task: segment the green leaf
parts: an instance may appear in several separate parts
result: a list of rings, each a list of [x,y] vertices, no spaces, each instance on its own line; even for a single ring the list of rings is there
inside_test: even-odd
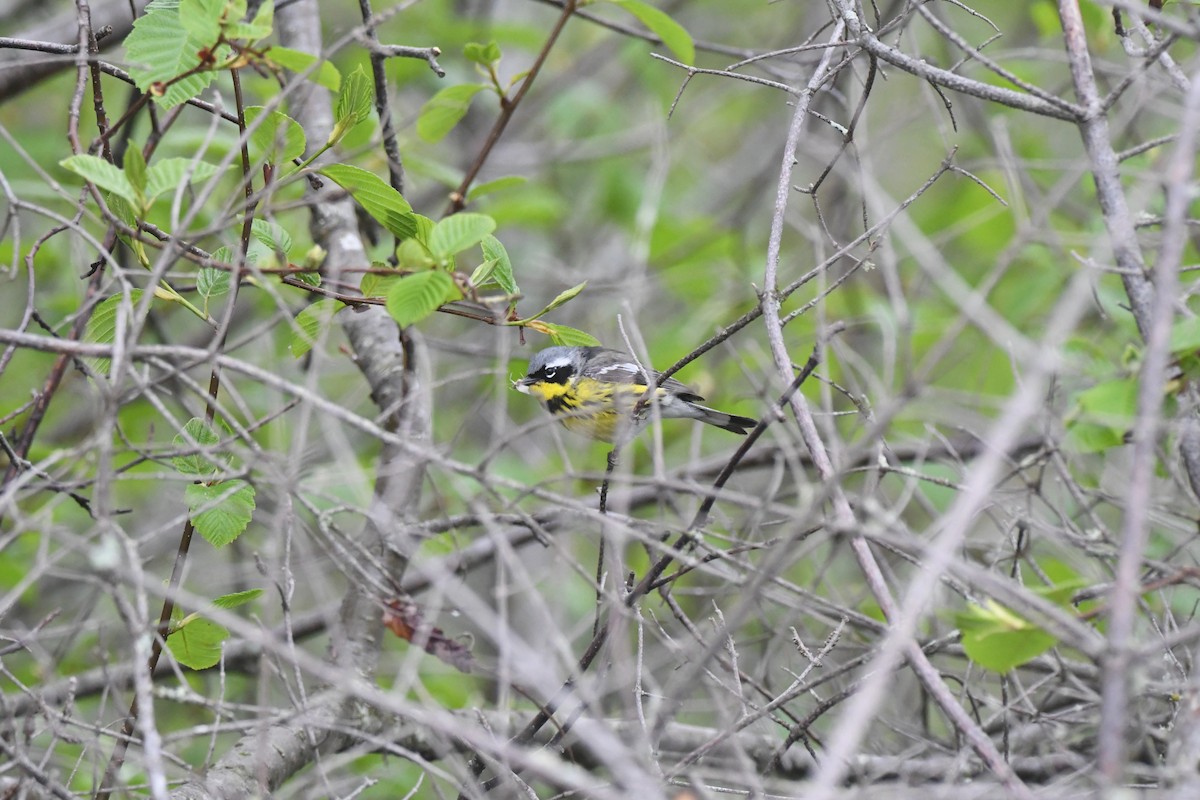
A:
[[[223,171],[215,165],[192,158],[177,158],[162,158],[149,167],[147,178],[146,194],[148,202],[152,202],[159,195],[166,192],[174,193],[181,184],[206,181]]]
[[[474,42],[467,43],[463,48],[464,56],[470,61],[480,65],[486,67],[501,59],[501,50],[495,41],[491,41],[486,45]]]
[[[121,197],[135,206],[140,206],[137,192],[123,170],[103,159],[88,154],[79,154],[60,160],[60,165],[77,174],[99,187]]]
[[[388,312],[403,328],[412,325],[430,315],[446,302],[457,299],[461,297],[450,275],[441,271],[430,271],[414,274],[396,282],[388,292],[386,306]]]
[[[180,663],[189,668],[198,670],[211,668],[219,662],[223,643],[229,637],[229,630],[205,617],[190,617],[166,638],[166,643],[174,658]]]
[[[1174,325],[1171,332],[1170,345],[1171,353],[1177,355],[1182,353],[1200,350],[1200,317],[1192,317],[1181,320]]]
[[[215,547],[220,548],[234,541],[248,526],[256,506],[254,488],[243,480],[229,480],[209,485],[201,483],[188,485],[185,495],[190,511],[190,516],[196,531]]]
[[[289,70],[294,73],[303,73],[313,65],[320,62],[318,67],[308,75],[308,79],[334,92],[339,91],[341,82],[341,74],[330,61],[322,61],[315,55],[285,47],[275,46],[268,49],[264,54],[265,58],[274,65]]]
[[[83,337],[84,342],[107,344],[113,343],[118,319],[124,299],[121,294],[115,294],[102,301],[95,309],[87,324]],[[101,357],[89,358],[84,359],[96,373],[106,374],[110,366],[110,359]],[[129,293],[131,306],[136,306],[144,291],[138,289],[132,289]]]
[[[183,475],[206,476],[226,466],[222,459],[206,456],[203,450],[210,450],[218,445],[220,439],[214,429],[200,417],[190,419],[185,425],[182,432],[174,437],[172,444],[175,449],[192,451],[199,447],[202,451],[173,457],[172,463],[176,471]]]
[[[529,317],[519,320],[519,322],[526,322],[536,320],[550,311],[560,306],[577,296],[587,286],[587,281],[586,281],[568,289],[556,296],[553,300],[537,313]]]
[[[493,259],[482,262],[472,273],[468,282],[474,287],[478,288],[494,282],[492,276],[495,270],[498,261]]]
[[[684,28],[665,13],[641,0],[607,0],[629,12],[658,37],[683,63],[691,65],[695,60],[695,51],[693,39]]]
[[[399,275],[389,275],[370,273],[364,274],[360,283],[360,291],[364,297],[378,297],[385,296],[393,283],[403,278]]]
[[[166,83],[200,65],[200,51],[214,44],[216,37],[201,39],[190,34],[180,19],[180,0],[154,0],[145,8],[145,13],[134,22],[133,30],[125,40],[126,55],[131,75],[139,89],[150,94],[161,105],[169,109],[197,95],[215,79],[215,73],[210,70],[200,71],[165,87]]]
[[[231,274],[225,270],[209,267],[202,267],[197,274],[196,289],[197,293],[201,299],[203,309],[207,313],[210,300],[225,294],[229,291],[231,284]]]
[[[987,669],[1002,673],[1028,662],[1045,652],[1056,644],[1056,638],[993,600],[988,599],[983,606],[971,604],[966,612],[956,614],[956,624],[961,631],[964,650],[971,659]]]
[[[468,200],[475,200],[485,195],[501,191],[523,185],[527,182],[527,178],[520,176],[505,176],[474,186],[468,193]]]
[[[484,237],[481,243],[481,248],[485,259],[496,262],[495,268],[491,276],[491,280],[501,287],[508,295],[518,295],[520,291],[513,275],[512,265],[508,254],[502,243],[493,236],[489,235]]]
[[[1065,442],[1072,451],[1080,453],[1099,453],[1124,444],[1124,437],[1123,432],[1108,426],[1076,420],[1068,423]]]
[[[599,340],[584,331],[563,325],[551,323],[543,323],[550,331],[551,340],[555,345],[572,346],[601,346]]]
[[[182,27],[191,37],[200,42],[211,44],[216,42],[221,34],[221,23],[225,10],[225,0],[179,0],[179,17]]]
[[[281,112],[272,110],[249,137],[249,150],[254,161],[281,165],[303,156],[306,148],[306,138],[302,128],[297,122]],[[248,128],[261,117],[266,110],[260,106],[250,106],[245,109],[245,118]]]
[[[1086,421],[1101,423],[1124,430],[1132,425],[1136,413],[1137,397],[1139,386],[1134,378],[1103,382],[1077,395],[1076,403]]]
[[[376,175],[360,168],[343,164],[331,164],[321,168],[319,172],[332,180],[348,192],[368,214],[378,221],[399,240],[407,239],[417,232],[417,224],[410,205],[402,195]]]
[[[369,117],[372,104],[372,85],[360,65],[343,80],[335,105],[335,124],[328,141],[333,144],[339,141],[358,125]]]
[[[123,164],[125,176],[133,188],[138,201],[138,207],[145,208],[145,191],[147,184],[147,166],[140,148],[130,142],[126,149]]]
[[[253,42],[266,38],[272,33],[273,27],[274,4],[272,0],[265,0],[258,8],[253,19],[246,21],[232,21],[225,24],[224,29],[224,34],[227,39],[246,40]]]
[[[213,606],[225,609],[232,609],[253,601],[264,594],[263,589],[251,589],[220,596],[211,601]]]
[[[435,224],[429,236],[428,245],[436,259],[445,260],[478,244],[496,228],[495,220],[489,216],[481,214],[460,213],[444,218]]]
[[[482,84],[463,84],[444,88],[436,93],[421,109],[417,122],[417,130],[422,139],[432,142],[439,141],[457,125],[465,115],[473,98],[481,91],[485,91],[488,87]]]
[[[289,350],[294,357],[298,358],[310,351],[322,332],[328,328],[334,316],[345,307],[341,302],[331,299],[324,299],[307,306],[299,312],[294,321],[289,342]]]
[[[257,241],[277,255],[286,263],[288,254],[292,246],[292,237],[284,228],[265,219],[256,218],[252,220],[252,234]]]
[[[118,219],[134,231],[138,229],[138,220],[137,213],[130,202],[120,196],[107,191],[105,199],[110,212]],[[149,267],[150,262],[142,242],[127,235],[121,231],[117,231],[118,239],[131,249],[137,257],[140,264],[145,267]]]

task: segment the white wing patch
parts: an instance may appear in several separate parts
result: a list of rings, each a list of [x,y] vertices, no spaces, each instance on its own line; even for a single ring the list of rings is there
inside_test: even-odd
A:
[[[596,370],[595,374],[598,376],[614,371],[627,373],[631,375],[638,374],[640,371],[636,364],[625,362],[627,363],[621,363],[608,365]]]

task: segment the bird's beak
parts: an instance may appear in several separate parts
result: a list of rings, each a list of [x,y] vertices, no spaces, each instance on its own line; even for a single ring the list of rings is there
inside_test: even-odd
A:
[[[534,381],[530,377],[526,377],[513,382],[513,387],[516,391],[527,394],[531,394],[529,388]]]

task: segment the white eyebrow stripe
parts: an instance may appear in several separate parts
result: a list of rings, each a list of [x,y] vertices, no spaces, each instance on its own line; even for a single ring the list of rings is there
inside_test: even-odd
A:
[[[557,359],[559,360],[551,361],[544,365],[543,369],[553,368],[554,369],[565,367],[570,365],[571,363],[570,359]]]

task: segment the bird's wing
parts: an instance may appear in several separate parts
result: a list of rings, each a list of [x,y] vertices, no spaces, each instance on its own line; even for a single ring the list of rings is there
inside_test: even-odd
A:
[[[652,379],[657,377],[657,372],[651,372],[652,378],[648,380],[645,373],[628,354],[613,350],[606,350],[592,357],[593,362],[587,373],[596,379],[625,384],[648,385]],[[704,399],[688,386],[672,378],[668,378],[660,388],[689,402],[698,401]]]

